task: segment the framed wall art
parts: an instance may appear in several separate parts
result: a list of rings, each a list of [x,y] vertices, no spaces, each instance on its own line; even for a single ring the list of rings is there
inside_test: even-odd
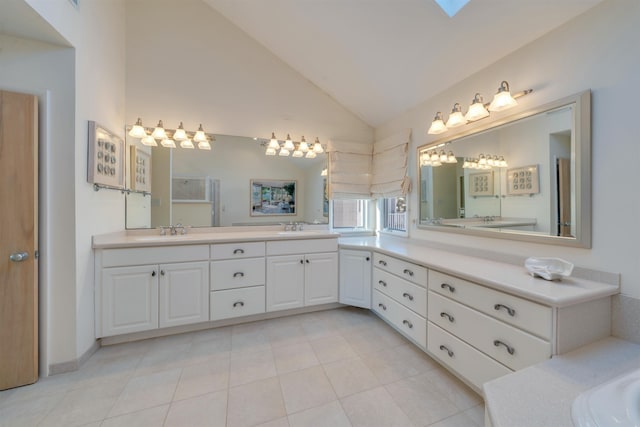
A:
[[[88,132],[88,161],[87,182],[111,188],[124,189],[124,144],[123,140],[102,126],[93,121],[89,121]]]
[[[267,216],[296,215],[297,180],[269,180],[251,179],[250,184],[251,201],[250,210],[250,216]]]
[[[539,165],[529,165],[529,166],[507,169],[507,195],[531,195],[540,193],[539,184]]]
[[[142,192],[151,192],[151,154],[142,150],[139,150],[136,146],[132,145],[130,147],[130,186],[131,190]]]
[[[486,171],[488,172],[477,173],[473,173],[469,174],[469,185],[468,192],[469,196],[494,196],[494,178],[493,171]]]

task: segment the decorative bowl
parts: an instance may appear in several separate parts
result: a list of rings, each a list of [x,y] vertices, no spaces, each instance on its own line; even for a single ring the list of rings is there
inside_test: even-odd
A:
[[[560,280],[564,277],[567,277],[571,275],[574,265],[567,261],[559,258],[547,257],[530,257],[525,260],[525,267],[530,274],[535,277],[540,277],[546,280]]]

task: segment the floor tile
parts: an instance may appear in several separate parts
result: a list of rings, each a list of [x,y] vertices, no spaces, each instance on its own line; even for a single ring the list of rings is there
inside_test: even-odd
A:
[[[151,407],[165,404],[171,401],[180,377],[181,369],[180,368],[132,378],[127,384],[109,413],[109,417],[134,412]]]
[[[276,366],[271,348],[261,351],[249,351],[236,353],[232,353],[230,357],[230,372],[229,383],[231,387],[244,384],[263,379],[277,376]]]
[[[18,400],[0,408],[0,427],[31,427],[36,425],[63,400],[66,391],[55,393],[31,398],[33,399]]]
[[[430,381],[425,376],[419,376],[402,380],[386,385],[385,388],[393,398],[395,402],[412,421],[417,425],[426,426],[451,416],[459,412],[458,408],[446,397],[441,394],[438,389],[435,389]]]
[[[377,387],[381,384],[366,365],[359,359],[348,359],[322,365],[338,397],[342,397],[359,392]]]
[[[476,424],[474,420],[465,413],[457,413],[457,414],[433,424],[428,427],[480,427],[484,424]]]
[[[421,374],[435,368],[436,364],[419,349],[414,350],[415,346],[408,344],[404,344],[399,346],[387,348],[372,353],[367,356],[362,358],[364,362],[371,370],[381,383],[385,384],[397,381],[401,379]]]
[[[308,342],[280,347],[273,348],[273,352],[277,370],[279,374],[281,374],[303,369],[314,366],[319,365],[319,362],[312,347]]]
[[[267,335],[272,348],[283,346],[287,346],[295,344],[303,343],[307,341],[307,337],[298,319],[294,319],[298,317],[292,315],[293,319],[287,318],[279,319],[275,319],[270,322],[266,329]]]
[[[254,427],[289,427],[290,425],[287,417],[283,417],[268,422],[259,424]]]
[[[229,385],[229,368],[230,366],[229,353],[211,356],[207,362],[183,368],[173,399],[174,400],[180,400],[193,397],[212,392],[227,389]]]
[[[231,340],[232,352],[259,351],[271,348],[268,336],[267,337],[266,327],[264,322],[254,322],[245,324],[232,326]]]
[[[180,427],[184,426],[195,427],[224,427],[226,423],[227,399],[227,390],[224,390],[176,402],[172,403],[166,417],[165,427]]]
[[[338,399],[322,367],[317,366],[310,368],[286,374],[280,376],[280,382],[284,399],[287,414],[290,414],[318,406]]]
[[[441,394],[445,396],[454,403],[459,410],[463,411],[479,404],[483,403],[482,398],[465,384],[454,376],[442,368],[438,368],[430,371],[425,374],[425,378],[429,380],[435,389],[439,390]]]
[[[324,364],[340,360],[358,357],[354,350],[349,344],[345,338],[340,335],[331,335],[310,341],[311,344],[319,361]]]
[[[155,373],[182,367],[188,364],[188,354],[192,344],[190,343],[176,343],[174,347],[158,346],[158,349],[148,351],[136,367],[135,376],[143,376]]]
[[[289,425],[292,427],[350,427],[351,424],[342,407],[339,401],[334,401],[327,404],[290,415],[289,416]]]
[[[229,389],[228,403],[227,424],[228,427],[237,427],[250,426],[275,420],[284,417],[286,413],[278,378],[269,378]]]
[[[130,427],[134,426],[155,427],[162,427],[169,407],[168,403],[167,405],[158,406],[135,412],[110,418],[108,418],[102,422],[101,427]]]
[[[354,427],[410,427],[415,425],[411,421],[395,403],[391,396],[382,386],[374,389],[366,391],[341,399],[342,406],[350,421]]]

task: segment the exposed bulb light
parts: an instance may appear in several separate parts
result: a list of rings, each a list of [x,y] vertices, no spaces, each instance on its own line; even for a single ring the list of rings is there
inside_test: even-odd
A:
[[[268,147],[266,150],[265,155],[270,156],[275,156],[277,154],[276,149],[272,148],[273,147]]]
[[[166,138],[161,141],[161,145],[164,147],[171,148],[176,148],[176,144],[175,143],[172,139],[168,138]]]
[[[290,155],[290,151],[283,147],[282,147],[279,152],[279,156],[281,156],[285,157]]]
[[[141,143],[146,146],[157,146],[157,143],[155,139],[150,135],[146,135],[141,139]]]
[[[273,131],[272,134],[268,147],[274,150],[276,150],[280,149],[280,145]]]
[[[489,111],[502,111],[513,107],[517,105],[517,101],[511,96],[509,85],[507,81],[502,81],[500,86],[492,101],[489,106]]]
[[[180,142],[180,146],[183,148],[193,149],[195,148],[192,141],[188,138]]]
[[[294,150],[295,148],[294,144],[289,134],[287,134],[287,139],[286,137],[285,143],[283,148],[289,151]]]
[[[455,103],[453,108],[446,123],[446,128],[454,128],[466,124],[467,120],[465,118],[462,114],[461,107],[459,103]]]
[[[309,147],[307,142],[306,141],[304,136],[302,136],[301,139],[301,141],[299,145],[299,150],[304,153],[308,152],[309,151]]]
[[[319,141],[318,137],[316,137],[315,140],[313,147],[313,152],[317,154],[321,154],[325,151],[324,150],[322,146]]]
[[[183,126],[183,122],[180,122],[180,123],[173,136],[173,139],[178,142],[187,140],[187,136]]]
[[[317,154],[312,150],[310,150],[306,153],[305,158],[310,159],[316,158]]]
[[[207,141],[207,138],[204,132],[204,130],[202,124],[200,124],[199,127],[194,136],[193,139],[194,142],[200,142]]]
[[[136,123],[133,126],[129,132],[129,136],[136,138],[143,138],[147,135],[145,130],[143,126],[142,125],[141,118],[138,118]]]
[[[485,108],[484,103],[483,97],[478,93],[476,93],[468,110],[464,118],[469,122],[479,120],[489,116],[489,111]]]
[[[443,120],[442,114],[441,112],[437,112],[435,116],[427,133],[430,134],[439,134],[444,132],[448,129],[447,128]]]
[[[163,126],[162,120],[159,120],[159,121],[152,134],[152,137],[157,140],[162,140],[167,139],[167,136]]]

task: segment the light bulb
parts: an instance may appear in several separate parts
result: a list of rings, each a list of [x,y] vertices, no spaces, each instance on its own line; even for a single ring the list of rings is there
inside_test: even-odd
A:
[[[276,154],[276,149],[269,147],[266,150],[265,155],[270,156],[275,156]]]
[[[443,120],[442,114],[441,112],[437,112],[435,116],[427,133],[430,134],[439,134],[444,132],[448,129],[447,128]]]
[[[193,141],[198,142],[207,141],[207,138],[204,132],[202,124],[200,124],[198,129],[195,134],[193,138]]]
[[[146,146],[157,146],[157,143],[155,139],[150,135],[146,135],[141,139],[141,143]]]
[[[448,157],[445,151],[443,150],[440,151],[439,159],[441,163],[447,163],[448,161]]]
[[[318,137],[316,137],[313,147],[313,152],[317,153],[315,154],[320,154],[324,152],[324,150],[322,146],[319,141]]]
[[[493,99],[489,107],[489,111],[500,111],[508,109],[513,107],[517,105],[517,101],[511,96],[508,82],[502,81],[497,93],[495,94]]]
[[[272,134],[268,147],[269,148],[276,150],[280,149],[280,145],[274,133],[272,131]]]
[[[296,149],[291,138],[289,134],[287,134],[287,137],[285,141],[284,148],[289,151]]]
[[[198,143],[198,148],[204,150],[211,150],[211,146],[209,142],[210,141],[202,141]]]
[[[446,123],[446,128],[452,128],[464,125],[467,121],[463,115],[462,116],[461,107],[459,103],[455,103],[450,115]]]
[[[298,148],[295,149],[292,154],[292,157],[299,158],[304,156],[304,153],[301,151],[299,145]]]
[[[317,154],[312,150],[311,150],[306,153],[305,158],[311,159],[316,158]]]
[[[452,151],[449,151],[447,158],[447,163],[456,163],[458,162],[457,159]]]
[[[485,158],[484,154],[480,154],[478,162],[479,165],[486,165],[487,163],[486,156]]]
[[[180,122],[179,126],[174,133],[173,138],[176,141],[182,141],[187,140],[187,136],[183,126],[183,122]]]
[[[290,152],[284,147],[280,149],[279,156],[283,156],[283,157],[291,155],[290,154]]]
[[[172,139],[166,138],[161,141],[161,145],[164,147],[171,148],[176,148],[175,142]]]
[[[167,138],[167,136],[165,130],[164,131],[162,120],[158,120],[160,121],[158,123],[152,134],[152,138],[159,140],[163,140]]]
[[[299,150],[305,153],[309,151],[309,147],[307,142],[306,141],[304,136],[302,136],[301,139],[301,141],[299,145]]]
[[[437,152],[435,151],[433,151],[430,156],[430,159],[432,163],[434,162],[438,162],[440,158],[439,157]]]
[[[191,140],[187,138],[187,139],[184,140],[180,142],[180,146],[183,148],[193,149],[195,148]]]
[[[475,121],[489,116],[489,111],[485,108],[484,103],[483,97],[478,93],[476,93],[468,110],[464,118],[468,121]]]
[[[133,126],[129,132],[129,136],[136,138],[143,138],[146,136],[146,132],[143,126],[140,118],[138,118],[136,123]]]

